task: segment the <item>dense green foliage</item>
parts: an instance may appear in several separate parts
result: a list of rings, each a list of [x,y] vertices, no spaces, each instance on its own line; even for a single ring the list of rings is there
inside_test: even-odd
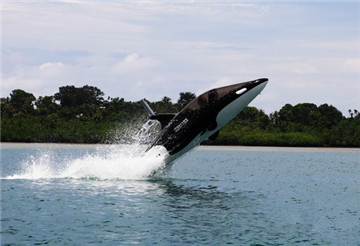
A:
[[[59,92],[54,95],[35,98],[33,94],[18,89],[13,91],[8,98],[1,98],[1,141],[8,142],[38,142],[101,143],[127,141],[138,131],[147,118],[146,113],[139,102],[129,102],[121,98],[113,98],[103,99],[104,93],[98,88],[86,85],[80,88],[73,86],[60,87]],[[220,131],[218,138],[209,144],[244,145],[277,146],[337,146],[360,147],[360,113],[356,110],[349,110],[350,117],[344,117],[341,112],[331,105],[324,104],[319,106],[309,103],[294,105],[287,104],[279,110],[268,115],[254,107],[247,107],[232,121]],[[196,96],[190,92],[181,92],[177,103],[172,103],[170,98],[164,97],[161,101],[149,103],[151,107],[158,113],[170,112],[177,112]]]
[[[350,118],[346,118],[335,107],[324,104],[318,107],[314,104],[308,103],[293,105],[287,104],[277,111],[267,116],[264,112],[253,107],[247,107],[231,122],[221,131],[219,137],[215,142],[218,144],[231,144],[271,146],[335,146],[360,147],[360,116],[356,109]]]

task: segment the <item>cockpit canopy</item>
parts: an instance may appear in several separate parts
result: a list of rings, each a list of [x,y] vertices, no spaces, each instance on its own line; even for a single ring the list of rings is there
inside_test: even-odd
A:
[[[213,103],[226,96],[228,96],[236,93],[236,92],[245,88],[246,92],[246,88],[244,87],[246,83],[240,83],[234,85],[222,87],[214,89],[213,89],[202,94],[190,102],[183,110],[193,110],[200,109],[208,105]],[[244,92],[240,93],[241,94]]]

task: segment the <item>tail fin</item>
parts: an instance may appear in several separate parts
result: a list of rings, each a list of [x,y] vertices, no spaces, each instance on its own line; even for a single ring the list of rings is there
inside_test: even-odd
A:
[[[174,118],[175,114],[165,113],[167,114],[155,114],[155,113],[146,102],[145,99],[143,99],[140,101],[143,106],[148,113],[150,119],[159,121],[161,123],[162,129],[167,126],[170,121]]]

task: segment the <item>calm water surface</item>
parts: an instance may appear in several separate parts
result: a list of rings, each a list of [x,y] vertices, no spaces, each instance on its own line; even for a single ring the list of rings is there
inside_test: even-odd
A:
[[[134,245],[222,245],[226,244],[243,245],[360,245],[360,149],[324,149],[244,147],[199,147],[176,162],[172,167],[156,177],[146,177],[163,164],[159,159],[139,155],[143,150],[141,146],[90,146],[68,145],[1,144],[1,245]]]

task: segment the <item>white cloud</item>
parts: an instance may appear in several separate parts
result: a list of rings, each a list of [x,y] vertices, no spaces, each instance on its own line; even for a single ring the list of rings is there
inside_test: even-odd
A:
[[[65,65],[63,63],[59,62],[47,62],[49,63],[45,63],[39,66],[39,77],[46,78],[52,78],[58,76],[63,72],[64,72]]]
[[[60,62],[47,62],[49,63],[45,63],[41,65],[40,66],[40,70],[45,70],[52,69],[56,68],[54,69],[63,68],[64,66],[64,64]]]
[[[3,78],[2,90],[9,92],[5,95],[1,96],[7,97],[9,96],[11,91],[17,89],[21,89],[30,92],[30,93],[38,89],[43,85],[43,81],[41,79],[33,78],[35,79],[14,76],[14,77]]]
[[[153,59],[149,57],[141,57],[136,53],[132,53],[124,58],[123,60],[116,64],[115,64],[114,68],[114,72],[117,73],[123,74],[132,72],[136,72],[155,67],[158,63],[158,62]]]
[[[34,94],[35,96],[43,95],[43,93],[49,93],[48,95],[53,94],[61,84],[63,79],[67,77],[71,77],[71,71],[63,63],[57,62],[54,63],[50,62],[39,65],[31,66],[21,66],[16,69],[16,73],[6,76],[3,73],[2,90],[2,96],[8,96],[10,92],[15,89],[22,89]]]

